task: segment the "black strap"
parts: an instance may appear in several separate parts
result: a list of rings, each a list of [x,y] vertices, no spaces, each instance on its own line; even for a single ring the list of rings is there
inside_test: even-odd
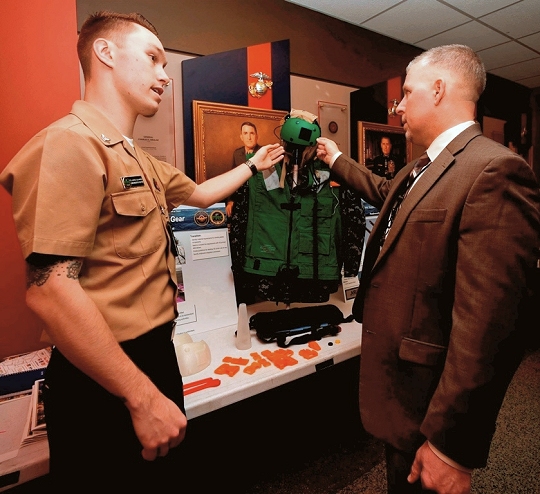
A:
[[[309,332],[291,339],[287,343],[287,338],[290,336],[285,333],[281,334],[277,334],[276,339],[277,344],[281,348],[285,348],[292,345],[297,344],[302,344],[306,343],[310,341],[319,340],[326,336],[334,336],[338,334],[341,330],[340,326],[334,325],[330,325],[321,327],[314,328]]]

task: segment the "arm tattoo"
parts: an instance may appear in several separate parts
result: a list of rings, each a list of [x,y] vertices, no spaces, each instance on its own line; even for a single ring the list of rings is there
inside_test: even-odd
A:
[[[67,278],[77,280],[82,266],[82,260],[78,258],[73,258],[61,256],[38,254],[32,254],[26,259],[27,265],[27,288],[34,286],[42,286],[49,278],[54,271],[57,270],[57,276],[61,276],[64,272]]]

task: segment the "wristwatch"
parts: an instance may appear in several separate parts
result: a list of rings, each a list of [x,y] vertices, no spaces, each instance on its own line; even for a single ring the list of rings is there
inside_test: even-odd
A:
[[[256,165],[249,159],[244,163],[250,168],[253,176],[256,176],[258,172]]]

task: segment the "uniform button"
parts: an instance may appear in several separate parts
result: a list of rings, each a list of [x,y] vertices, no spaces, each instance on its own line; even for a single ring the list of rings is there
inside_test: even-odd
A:
[[[141,204],[141,211],[144,212],[146,211],[146,208],[144,204]]]

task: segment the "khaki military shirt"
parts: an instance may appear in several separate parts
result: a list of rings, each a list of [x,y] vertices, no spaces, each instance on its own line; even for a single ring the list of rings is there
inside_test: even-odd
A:
[[[106,117],[89,103],[77,100],[69,114],[51,125],[32,138],[11,161],[0,176],[0,183],[12,194],[14,218],[24,257],[37,253],[84,258],[79,281],[84,290],[97,305],[118,341],[134,338],[177,317],[176,298],[177,289],[175,265],[166,228],[169,211],[184,202],[194,191],[196,184],[172,165],[157,160],[137,146],[133,148]]]

